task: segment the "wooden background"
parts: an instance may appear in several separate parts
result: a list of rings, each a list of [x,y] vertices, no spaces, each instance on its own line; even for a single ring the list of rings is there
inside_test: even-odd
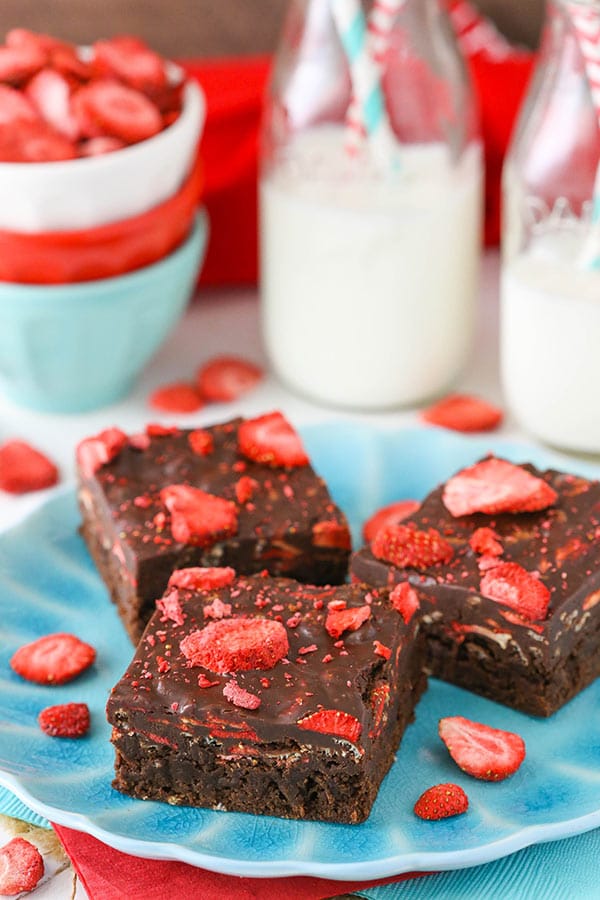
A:
[[[97,37],[120,33],[135,33],[145,38],[152,46],[171,57],[185,57],[266,52],[274,47],[287,0],[0,0],[0,33],[4,34],[10,27],[25,26],[67,38],[79,43],[85,43]],[[493,16],[502,30],[512,38],[532,45],[537,41],[544,0],[472,0],[475,4]]]

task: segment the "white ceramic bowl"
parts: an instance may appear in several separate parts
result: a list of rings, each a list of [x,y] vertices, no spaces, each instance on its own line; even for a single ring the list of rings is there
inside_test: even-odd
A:
[[[76,230],[95,227],[135,216],[145,212],[161,203],[177,192],[192,165],[205,120],[205,100],[198,83],[190,79],[185,88],[181,115],[172,125],[151,138],[117,151],[99,156],[65,161],[41,163],[0,163],[0,229],[25,232]]]

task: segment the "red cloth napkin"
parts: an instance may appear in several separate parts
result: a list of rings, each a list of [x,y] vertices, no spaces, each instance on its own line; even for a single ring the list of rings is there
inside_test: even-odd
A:
[[[191,897],[206,900],[282,900],[321,900],[361,889],[410,879],[427,873],[411,873],[391,878],[367,882],[340,882],[309,877],[269,878],[242,878],[215,873],[180,862],[141,859],[110,848],[91,836],[57,825],[53,826],[91,900],[164,900],[165,896],[186,900]]]

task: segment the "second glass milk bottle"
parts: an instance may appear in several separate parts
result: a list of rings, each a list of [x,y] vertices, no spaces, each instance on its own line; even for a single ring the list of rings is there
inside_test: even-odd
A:
[[[482,156],[471,86],[447,16],[439,0],[395,0],[362,5],[354,0],[293,0],[276,62],[265,113],[261,181],[261,283],[263,334],[274,369],[289,386],[316,400],[340,407],[374,409],[416,404],[447,389],[464,369],[472,343],[481,233]]]

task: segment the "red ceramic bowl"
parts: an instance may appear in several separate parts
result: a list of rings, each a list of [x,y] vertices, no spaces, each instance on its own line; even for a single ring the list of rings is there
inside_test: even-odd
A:
[[[202,164],[198,156],[188,178],[177,193],[159,205],[138,216],[88,230],[38,233],[24,233],[0,230],[0,281],[28,284],[59,284],[89,281],[117,276],[151,264],[170,254],[186,237],[190,231],[202,192],[203,182]]]

